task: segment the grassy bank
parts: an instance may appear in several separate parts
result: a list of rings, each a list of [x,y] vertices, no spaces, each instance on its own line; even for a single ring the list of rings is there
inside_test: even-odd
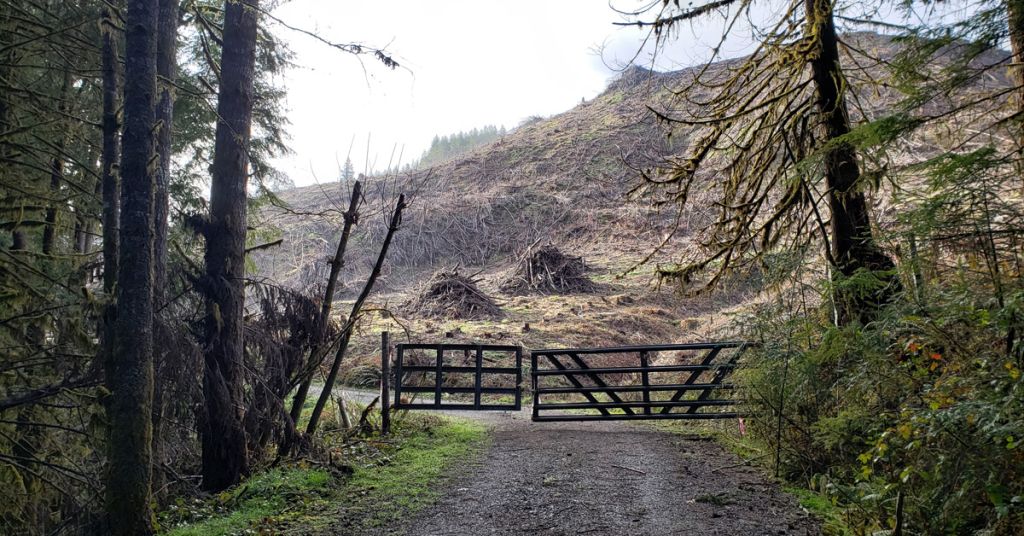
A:
[[[170,536],[206,536],[248,534],[305,534],[345,532],[352,533],[364,528],[384,526],[428,505],[434,500],[448,470],[474,457],[486,444],[487,434],[484,426],[475,422],[428,414],[409,414],[395,424],[392,435],[385,439],[376,436],[341,442],[331,446],[331,463],[298,462],[260,472],[236,487],[207,499],[182,499],[159,516],[163,534]],[[327,436],[326,443],[330,445],[333,438]]]

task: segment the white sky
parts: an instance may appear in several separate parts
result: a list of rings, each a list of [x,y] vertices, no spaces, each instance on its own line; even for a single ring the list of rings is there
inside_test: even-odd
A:
[[[297,185],[335,181],[349,151],[357,172],[365,171],[368,135],[370,167],[386,168],[393,149],[404,150],[402,165],[421,156],[435,134],[443,135],[491,124],[511,128],[530,115],[555,115],[599,94],[615,74],[606,64],[621,65],[635,54],[643,34],[635,27],[623,28],[612,25],[623,18],[602,0],[401,0],[379,1],[293,0],[277,8],[272,14],[293,26],[308,29],[333,42],[357,42],[387,49],[404,68],[392,71],[367,55],[358,60],[304,35],[271,24],[275,32],[288,42],[295,54],[296,67],[285,74],[290,140],[295,154],[276,161]],[[690,65],[706,54],[707,46],[696,47],[693,36],[683,36],[666,57]],[[615,0],[618,8],[635,5],[635,0]]]
[[[609,5],[624,9],[661,2],[657,0],[289,0],[272,13],[291,26],[309,30],[332,42],[355,43],[386,49],[403,67],[393,71],[368,55],[357,57],[334,49],[310,37],[270,22],[271,27],[295,52],[295,66],[284,77],[293,154],[275,162],[299,186],[336,180],[347,155],[351,157],[357,173],[387,167],[395,150],[395,166],[418,159],[434,137],[490,124],[512,128],[531,115],[554,116],[600,93],[617,72],[608,66],[621,66],[635,57],[646,33],[638,28],[612,25],[625,19]],[[716,13],[682,27],[667,48],[658,52],[657,70],[678,69],[706,61],[722,34],[723,13]],[[718,53],[721,59],[750,53],[750,28],[734,27],[731,38]],[[786,2],[768,0],[754,4],[750,17],[776,19]],[[959,0],[941,8],[948,15],[970,7],[972,0]],[[635,62],[649,68],[652,64],[648,51]],[[882,19],[896,20],[892,5]]]

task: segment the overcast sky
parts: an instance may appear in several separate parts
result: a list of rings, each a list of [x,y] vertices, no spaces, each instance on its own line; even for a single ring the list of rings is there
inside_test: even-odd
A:
[[[392,71],[366,55],[359,60],[303,35],[270,23],[295,53],[295,66],[285,77],[293,154],[276,162],[297,185],[334,181],[350,150],[357,173],[364,171],[369,135],[370,165],[385,169],[396,145],[404,164],[421,156],[435,134],[448,134],[490,124],[511,128],[530,115],[554,115],[600,93],[615,74],[613,67],[630,60],[640,47],[642,33],[634,27],[615,27],[613,23],[624,19],[603,0],[536,0],[492,1],[418,0],[362,1],[292,0],[272,13],[292,26],[304,28],[334,42],[358,42],[387,49],[404,68]],[[690,31],[681,36],[660,67],[687,66],[706,56],[707,48]],[[636,4],[631,0],[616,0],[615,6],[621,8]],[[638,62],[650,66],[648,55]]]
[[[272,12],[275,17],[333,42],[358,43],[386,49],[403,67],[393,71],[369,56],[356,57],[334,49],[310,37],[267,21],[295,53],[295,65],[284,77],[293,154],[276,162],[297,186],[334,181],[349,152],[357,172],[388,167],[394,149],[395,166],[418,159],[434,137],[492,124],[512,128],[529,116],[558,114],[600,93],[622,65],[633,59],[644,42],[644,30],[613,25],[626,19],[603,0],[289,0]],[[635,63],[661,70],[684,68],[707,60],[721,36],[724,13],[716,13],[681,27],[666,49],[660,50],[655,64],[650,59],[655,47],[650,43]],[[733,37],[718,51],[721,59],[750,53],[750,28],[741,23],[730,32]],[[755,3],[749,13],[753,20],[777,19],[787,3],[769,0]],[[953,0],[939,8],[951,17],[972,6],[972,0]],[[620,10],[658,2],[654,0],[610,0]],[[892,22],[898,18],[890,5],[887,14],[871,15]],[[856,1],[848,9],[859,9]]]

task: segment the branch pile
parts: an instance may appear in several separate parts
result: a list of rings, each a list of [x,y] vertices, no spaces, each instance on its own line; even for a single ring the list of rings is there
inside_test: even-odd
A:
[[[501,308],[495,301],[480,290],[477,285],[478,279],[461,275],[457,269],[452,271],[441,270],[435,273],[415,298],[403,306],[411,314],[436,318],[473,320],[502,318],[503,314]]]
[[[538,249],[530,248],[520,258],[509,277],[501,285],[501,290],[514,294],[519,294],[533,292],[557,294],[594,292],[598,286],[585,276],[587,268],[582,258],[566,255],[553,245],[549,244]]]

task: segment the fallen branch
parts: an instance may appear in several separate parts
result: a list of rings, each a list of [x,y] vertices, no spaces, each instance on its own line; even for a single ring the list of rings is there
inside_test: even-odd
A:
[[[372,409],[377,404],[380,399],[379,395],[373,399],[373,401],[364,408],[361,414],[358,427],[362,430],[369,430],[368,416]]]
[[[414,299],[404,304],[403,308],[420,316],[449,319],[496,319],[504,316],[501,308],[494,300],[482,292],[477,286],[478,280],[460,274],[457,269],[449,270],[441,270],[435,273]]]
[[[536,242],[524,251],[524,253],[517,261],[512,272],[501,285],[501,290],[514,294],[522,294],[536,292],[544,294],[586,293],[595,291],[598,287],[586,276],[587,266],[582,258],[565,254],[553,245],[549,244],[538,249],[534,249]]]
[[[721,470],[734,468],[742,466],[749,466],[754,461],[767,456],[767,454],[759,456],[744,460],[739,463],[727,465],[715,468],[710,472],[714,473]]]
[[[43,399],[58,395],[68,390],[85,387],[92,387],[100,384],[100,379],[92,377],[86,377],[82,378],[70,379],[55,384],[10,396],[4,399],[0,400],[0,412],[2,412],[23,405],[36,402]]]
[[[644,475],[648,474],[646,472],[641,470],[614,464],[611,464],[611,466],[617,468],[634,472],[640,474]]]
[[[277,246],[283,243],[283,239],[277,239],[277,240],[270,242],[250,247],[245,250],[245,254],[248,254],[254,251],[266,249]]]

